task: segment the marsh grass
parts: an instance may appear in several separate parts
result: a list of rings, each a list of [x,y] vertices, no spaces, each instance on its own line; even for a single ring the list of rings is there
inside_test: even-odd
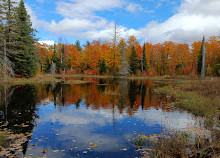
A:
[[[72,80],[78,80],[82,78],[86,78],[103,79],[119,79],[138,80],[150,80],[169,81],[180,81],[182,82],[186,79],[184,78],[174,78],[167,76],[119,76],[101,75],[94,75],[76,74],[64,74],[66,75],[60,74],[41,74],[35,77],[26,79],[27,78],[11,78],[9,77],[5,83],[2,78],[1,80],[0,78],[0,84],[5,84],[16,85],[21,84],[19,85],[30,84],[43,84],[47,83],[56,82],[65,81],[65,78],[70,78],[73,82],[71,83],[73,84],[78,82]]]
[[[58,82],[62,80],[56,78],[52,75],[39,75],[33,78],[8,78],[6,82],[5,82],[2,80],[0,80],[0,84],[18,85],[31,84],[42,84],[54,82]]]
[[[209,78],[202,84],[197,80],[190,80],[182,84],[175,86],[156,87],[155,92],[162,93],[172,97],[173,98],[175,107],[186,110],[196,115],[203,116],[204,120],[204,126],[210,131],[211,135],[209,138],[203,138],[196,136],[194,140],[190,139],[182,134],[175,134],[171,137],[161,139],[161,141],[157,143],[157,147],[156,148],[157,152],[156,157],[161,157],[172,158],[176,157],[185,158],[191,157],[192,158],[202,157],[207,158],[218,158],[220,154],[220,121],[220,82],[219,78]]]
[[[207,81],[202,85],[197,81],[189,81],[191,82],[186,82],[183,84],[173,87],[169,86],[161,87],[156,88],[156,92],[166,94],[171,96],[175,99],[174,102],[174,106],[178,108],[184,109],[196,115],[205,116],[207,117],[212,116],[218,116],[220,108],[220,102],[219,98],[220,92],[220,82],[218,81]]]
[[[161,158],[198,158],[218,158],[220,151],[219,143],[214,139],[212,138],[208,139],[204,137],[202,137],[198,135],[194,135],[184,132],[176,132],[164,131],[162,134],[150,136],[146,136],[140,135],[133,139],[132,142],[135,147],[139,149],[137,150],[146,157]]]

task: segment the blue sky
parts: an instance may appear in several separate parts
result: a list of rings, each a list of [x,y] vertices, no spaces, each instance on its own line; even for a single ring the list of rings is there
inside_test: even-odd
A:
[[[108,1],[100,0],[24,0],[25,4],[33,22],[33,27],[38,30],[37,35],[40,41],[45,41],[50,42],[55,41],[57,42],[60,36],[67,42],[75,43],[75,40],[80,40],[83,44],[86,40],[93,41],[91,40],[110,41],[113,37],[114,22],[117,22],[120,38],[127,38],[132,35],[136,36],[139,41],[144,41],[153,43],[157,43],[167,41],[174,41],[184,43],[189,43],[195,40],[201,39],[203,35],[208,36],[218,35],[220,28],[220,0],[112,0]]]

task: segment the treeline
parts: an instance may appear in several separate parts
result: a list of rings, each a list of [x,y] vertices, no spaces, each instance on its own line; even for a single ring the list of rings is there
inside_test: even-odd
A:
[[[81,46],[78,40],[75,45],[66,43],[58,43],[53,46],[49,46],[45,44],[37,44],[36,47],[41,60],[41,70],[47,73],[69,73],[100,74],[110,74],[127,75],[131,74],[158,75],[189,75],[194,76],[200,74],[201,68],[201,61],[202,41],[196,41],[191,45],[172,42],[166,42],[153,45],[154,44],[146,43],[142,46],[133,35],[126,41],[122,38],[115,47],[113,43],[107,42],[100,43],[99,41],[87,42],[85,46]],[[206,43],[205,41],[207,53],[206,63],[207,67],[207,75],[220,75],[220,42],[219,37],[211,37]]]
[[[202,41],[196,41],[191,45],[172,42],[167,42],[155,44],[147,43],[141,45],[133,35],[128,40],[122,39],[117,42],[105,42],[93,41],[92,43],[88,42],[83,46],[81,46],[79,41],[73,44],[59,42],[53,46],[38,43],[35,37],[35,31],[32,27],[30,17],[27,13],[23,0],[18,4],[11,0],[0,0],[0,65],[3,76],[32,77],[39,73],[82,73],[86,74],[127,75],[133,74],[140,75],[189,75],[194,76],[200,74],[201,70],[201,59],[202,45]],[[220,38],[216,36],[211,38],[205,42],[207,53],[206,63],[207,67],[206,71],[208,75],[220,75]]]
[[[35,31],[32,27],[32,24],[29,16],[26,10],[23,0],[21,0],[18,4],[11,0],[1,0],[0,3],[0,62],[3,76],[9,76],[9,75],[13,76],[28,77],[26,78],[36,75],[38,68],[39,59],[34,45],[37,41],[34,35]]]

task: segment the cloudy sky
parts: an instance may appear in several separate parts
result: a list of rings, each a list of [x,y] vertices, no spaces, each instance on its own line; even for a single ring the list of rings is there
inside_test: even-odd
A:
[[[63,37],[68,42],[74,43],[75,40],[79,40],[83,43],[87,40],[93,40],[108,41],[113,39],[113,33],[114,23],[117,22],[119,34],[120,38],[127,38],[132,35],[136,36],[139,41],[144,41],[153,43],[157,43],[167,41],[173,41],[185,43],[190,43],[193,41],[201,39],[204,34],[207,37],[220,34],[220,0],[24,0],[25,3],[32,20],[34,28],[38,30],[37,36],[40,41],[58,41],[59,37]]]

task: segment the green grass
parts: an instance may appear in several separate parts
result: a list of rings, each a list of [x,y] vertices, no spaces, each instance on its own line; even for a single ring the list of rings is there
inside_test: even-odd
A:
[[[157,92],[166,94],[170,95],[174,98],[175,98],[174,106],[178,108],[184,109],[196,115],[205,116],[215,116],[220,106],[219,103],[220,102],[216,99],[211,98],[203,96],[195,91],[185,91],[180,89],[176,89],[171,87],[158,87],[160,88],[156,88],[156,90]]]

